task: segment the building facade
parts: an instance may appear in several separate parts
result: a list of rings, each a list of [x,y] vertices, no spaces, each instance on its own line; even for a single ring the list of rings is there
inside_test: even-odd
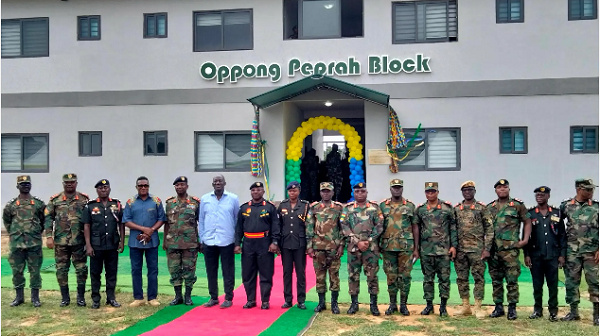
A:
[[[425,181],[439,181],[441,198],[457,203],[461,198],[459,186],[465,179],[477,182],[478,199],[488,203],[495,198],[493,183],[502,177],[510,181],[513,196],[523,198],[528,206],[534,204],[533,189],[541,184],[552,187],[552,204],[574,194],[574,180],[579,177],[598,178],[598,40],[597,0],[426,0],[414,1],[356,0],[94,1],[7,0],[2,3],[2,202],[16,196],[15,177],[25,173],[32,175],[33,193],[46,200],[61,189],[61,175],[70,171],[79,174],[79,190],[95,195],[92,185],[101,178],[110,179],[114,197],[126,199],[135,193],[135,179],[142,174],[150,178],[151,192],[162,198],[174,194],[171,183],[177,175],[189,176],[191,194],[199,195],[211,190],[212,175],[224,174],[229,190],[249,199],[248,185],[259,179],[250,175],[250,133],[256,109],[248,100],[314,75],[323,74],[352,85],[389,96],[388,106],[332,88],[300,93],[260,109],[260,132],[266,143],[271,199],[284,199],[286,152],[290,138],[303,121],[320,116],[333,116],[354,127],[361,136],[369,198],[377,200],[389,196],[388,181],[393,178],[405,179],[405,196],[418,203],[424,202],[423,185]],[[420,146],[404,161],[396,174],[372,157],[386,149],[389,106],[395,110],[408,138],[421,123]],[[324,133],[315,132],[309,140],[317,149]]]

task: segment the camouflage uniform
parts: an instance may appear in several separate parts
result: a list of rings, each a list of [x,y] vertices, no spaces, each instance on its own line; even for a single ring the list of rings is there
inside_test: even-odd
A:
[[[310,205],[306,221],[306,232],[307,248],[312,248],[314,252],[313,264],[316,276],[316,289],[317,293],[325,293],[327,290],[326,278],[327,272],[329,272],[330,284],[330,291],[339,293],[340,287],[339,271],[341,264],[341,260],[336,255],[338,247],[344,244],[339,221],[344,206],[338,202],[332,201],[330,206],[326,207],[322,202],[315,202]]]
[[[20,289],[25,287],[25,279],[23,275],[26,263],[30,274],[30,287],[33,289],[40,289],[42,282],[40,271],[43,259],[42,252],[42,239],[45,205],[43,201],[33,195],[30,199],[13,198],[6,205],[3,212],[3,222],[9,236],[9,262],[11,266],[13,277],[12,281],[15,289]]]
[[[349,202],[344,208],[340,220],[343,236],[347,239],[349,290],[350,295],[358,295],[360,290],[360,272],[363,266],[366,277],[367,275],[368,290],[371,295],[377,295],[379,290],[377,273],[379,270],[379,254],[378,239],[383,230],[383,216],[376,202],[366,201],[365,205],[361,207],[355,202]],[[361,241],[369,241],[369,247],[364,253],[359,250],[357,244]]]
[[[566,300],[567,304],[578,304],[580,300],[579,286],[580,286],[582,270],[585,270],[585,276],[588,287],[591,302],[596,303],[599,301],[599,267],[594,260],[594,256],[599,247],[599,242],[598,238],[599,234],[599,204],[597,200],[589,200],[582,204],[571,198],[562,202],[560,207],[561,219],[567,219],[567,226],[566,230],[567,240],[567,249],[565,270]]]
[[[420,228],[420,250],[421,266],[424,277],[423,283],[424,299],[428,301],[432,301],[434,297],[434,277],[437,272],[439,293],[440,298],[445,299],[449,299],[450,287],[450,263],[449,248],[457,246],[457,240],[456,223],[452,204],[438,199],[438,204],[432,207],[426,203],[418,205],[416,212],[416,220]]]
[[[196,264],[197,260],[199,243],[198,232],[198,222],[200,199],[194,196],[187,196],[185,202],[174,196],[167,199],[165,210],[167,218],[168,232],[165,238],[164,245],[167,249],[167,258],[169,271],[171,275],[170,282],[172,286],[182,286],[185,280],[185,287],[192,287],[197,280],[196,273]]]
[[[402,297],[408,297],[410,290],[412,278],[411,275],[413,264],[411,259],[414,247],[414,239],[411,225],[416,224],[415,209],[415,205],[411,201],[404,198],[398,203],[393,202],[391,198],[389,198],[380,202],[379,206],[384,217],[383,228],[383,232],[380,238],[379,246],[382,250],[384,271],[387,277],[388,293],[395,298],[399,290]]]
[[[457,225],[457,233],[458,239],[457,252],[454,264],[457,275],[457,285],[461,299],[469,299],[469,270],[475,281],[473,295],[476,300],[482,300],[484,297],[484,286],[485,284],[484,275],[486,267],[485,263],[481,258],[483,250],[489,251],[491,250],[494,234],[494,229],[491,216],[485,203],[473,200],[473,204],[469,205],[463,205],[464,201],[456,205],[454,209]]]
[[[521,273],[521,265],[519,259],[519,249],[517,245],[520,239],[520,224],[530,217],[529,212],[521,200],[514,198],[509,198],[506,203],[500,204],[497,200],[488,204],[488,210],[492,216],[494,228],[494,242],[490,258],[488,262],[489,266],[489,272],[492,279],[493,291],[493,301],[497,304],[502,304],[504,300],[504,293],[503,282],[506,278],[507,300],[509,304],[516,304],[519,300],[519,292],[518,279]]]
[[[68,197],[62,192],[54,195],[50,199],[45,212],[45,221],[46,237],[50,238],[54,237],[55,248],[56,273],[58,282],[60,286],[68,286],[68,275],[71,259],[76,271],[77,283],[80,286],[84,286],[86,282],[88,273],[83,224],[81,221],[82,212],[89,200],[88,195],[78,192],[75,193],[73,197]]]

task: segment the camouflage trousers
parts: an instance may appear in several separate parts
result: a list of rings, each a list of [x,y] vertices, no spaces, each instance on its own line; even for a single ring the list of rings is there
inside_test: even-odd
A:
[[[59,286],[68,286],[68,275],[71,262],[75,268],[76,276],[78,285],[85,285],[88,276],[87,257],[84,245],[68,246],[70,245],[55,245],[54,249],[55,251],[56,273],[57,279]]]
[[[40,271],[43,259],[42,250],[41,245],[36,247],[11,249],[9,253],[9,260],[13,275],[12,281],[15,289],[24,288],[25,284],[24,270],[26,263],[30,274],[30,288],[35,289],[40,289],[42,282]]]
[[[518,303],[519,299],[519,292],[518,279],[521,273],[521,265],[519,259],[520,249],[510,249],[512,250],[497,251],[490,257],[488,262],[490,277],[492,278],[493,294],[493,299],[494,303],[499,304],[503,303],[504,299],[504,293],[503,282],[506,278],[507,299],[508,303]]]
[[[327,290],[327,285],[326,280],[327,272],[329,272],[330,285],[328,290],[336,292],[340,290],[340,286],[339,271],[341,264],[340,258],[336,257],[336,250],[314,250],[313,264],[316,277],[316,293],[325,293]]]
[[[565,277],[566,297],[566,301],[568,304],[580,302],[580,293],[579,289],[581,281],[582,270],[585,270],[585,277],[588,287],[589,294],[591,302],[599,302],[599,265],[594,262],[594,253],[584,253],[578,254],[567,252],[566,263],[564,270]]]
[[[388,291],[391,296],[396,296],[400,290],[401,296],[408,297],[410,290],[412,278],[411,273],[413,266],[412,259],[412,251],[382,251],[383,259],[383,268],[387,278]]]
[[[472,275],[474,280],[474,286],[473,295],[476,300],[483,300],[484,296],[484,288],[485,284],[484,275],[486,267],[485,262],[481,258],[481,252],[466,252],[458,251],[454,263],[457,276],[457,280],[456,281],[461,299],[469,299],[469,271]]]
[[[348,271],[349,295],[358,295],[360,291],[360,273],[362,268],[364,267],[364,272],[367,278],[368,290],[369,294],[377,295],[379,291],[378,280],[377,274],[379,270],[379,251],[374,251],[368,250],[364,252],[349,252],[347,261]]]
[[[182,286],[185,280],[186,287],[193,287],[193,286],[197,279],[196,272],[196,267],[198,252],[198,248],[192,248],[190,249],[168,249],[167,254],[168,268],[171,276],[170,281],[171,285],[176,286]]]
[[[437,273],[439,294],[440,298],[449,298],[450,288],[450,255],[439,255],[431,256],[421,255],[421,268],[424,276],[423,283],[423,290],[424,294],[423,298],[426,300],[433,300],[435,292],[434,285],[434,278]]]

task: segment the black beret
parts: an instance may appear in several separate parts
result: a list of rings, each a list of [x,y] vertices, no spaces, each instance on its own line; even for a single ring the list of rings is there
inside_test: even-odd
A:
[[[249,189],[251,190],[252,189],[258,187],[263,187],[264,189],[264,184],[261,182],[254,182],[250,187]]]
[[[505,179],[501,179],[494,184],[494,188],[495,188],[500,185],[504,185],[508,186],[509,185],[509,181]]]
[[[365,188],[367,187],[365,182],[358,182],[360,183],[356,183],[353,187],[353,189]]]
[[[286,190],[288,190],[296,188],[300,188],[300,183],[296,181],[291,181],[287,186]]]
[[[180,176],[178,177],[174,180],[173,185],[174,185],[180,182],[188,183],[188,181],[187,177],[183,176]]]
[[[539,193],[537,192],[545,193],[549,194],[551,190],[552,189],[546,186],[539,186],[541,187],[537,187],[534,191],[534,193]]]
[[[103,179],[99,181],[95,184],[95,188],[97,188],[101,186],[107,185],[110,186],[110,182],[106,179]]]

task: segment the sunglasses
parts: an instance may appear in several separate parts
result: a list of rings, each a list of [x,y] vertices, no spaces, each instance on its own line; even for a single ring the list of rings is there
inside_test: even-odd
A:
[[[149,188],[149,184],[140,184],[142,185],[137,185],[138,188]]]

